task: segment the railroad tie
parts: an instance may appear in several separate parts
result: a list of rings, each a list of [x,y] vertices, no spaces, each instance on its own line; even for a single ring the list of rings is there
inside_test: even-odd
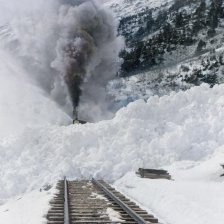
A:
[[[47,215],[47,224],[81,224],[88,223],[86,224],[95,223],[123,223],[127,224],[148,223],[158,223],[158,219],[153,216],[146,211],[142,209],[135,203],[116,190],[109,184],[102,180],[97,180],[93,179],[91,180],[71,181],[67,181],[66,179],[58,182],[57,187],[58,191],[50,203],[51,207]]]

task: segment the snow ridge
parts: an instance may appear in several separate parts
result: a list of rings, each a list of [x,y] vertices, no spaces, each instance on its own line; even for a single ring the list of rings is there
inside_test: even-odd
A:
[[[123,176],[127,171],[134,170],[140,167],[150,167],[157,168],[171,164],[176,161],[182,161],[186,160],[195,161],[202,161],[208,158],[223,147],[224,143],[223,137],[224,127],[220,121],[224,119],[223,109],[224,103],[223,90],[224,92],[224,85],[216,86],[211,90],[208,85],[193,88],[185,92],[173,93],[168,96],[150,98],[146,104],[143,100],[137,101],[120,110],[112,121],[103,121],[96,124],[90,124],[64,127],[48,125],[42,128],[36,128],[32,127],[26,128],[22,134],[5,144],[1,141],[0,150],[0,158],[1,170],[0,177],[2,182],[1,187],[1,194],[0,198],[5,199],[11,196],[40,186],[47,183],[52,183],[57,179],[61,178],[65,175],[69,178],[88,178],[93,177],[104,178],[111,181],[115,180]],[[20,183],[15,190],[15,183]]]

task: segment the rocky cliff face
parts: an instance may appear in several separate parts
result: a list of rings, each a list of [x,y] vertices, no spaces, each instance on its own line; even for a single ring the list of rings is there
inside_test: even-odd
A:
[[[123,94],[128,89],[126,96],[133,94],[135,99],[141,97],[146,98],[150,95],[158,94],[159,95],[167,94],[171,91],[185,90],[195,85],[199,85],[203,83],[208,83],[211,87],[224,81],[224,0],[163,0],[147,0],[143,1],[137,0],[111,0],[106,3],[115,13],[119,19],[119,31],[120,35],[124,36],[126,41],[126,48],[121,52],[120,56],[123,61],[120,73],[120,77],[130,77],[125,79],[114,86],[124,89]],[[115,93],[115,89],[111,91]]]
[[[123,1],[111,2],[111,7],[120,17],[119,33],[125,37],[127,48],[120,53],[123,60],[120,76],[129,76],[141,72],[160,70],[160,77],[163,73],[164,78],[173,79],[179,79],[183,82],[195,85],[200,85],[203,81],[212,85],[222,82],[224,60],[223,62],[223,54],[224,32],[223,28],[224,24],[224,9],[223,0],[213,0],[209,1],[201,0],[190,0],[184,1],[180,0],[168,1],[163,0],[159,1],[152,0],[146,1]],[[177,66],[175,70],[173,66]],[[172,73],[169,69],[172,68]]]

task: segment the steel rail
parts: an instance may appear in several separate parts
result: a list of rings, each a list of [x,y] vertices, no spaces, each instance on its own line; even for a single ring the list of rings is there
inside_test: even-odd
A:
[[[141,217],[134,211],[123,202],[114,194],[101,183],[93,178],[92,177],[92,182],[97,186],[104,191],[104,193],[108,196],[115,202],[127,213],[139,224],[147,224],[151,222],[146,221]]]
[[[68,197],[68,186],[66,176],[64,179],[64,224],[70,224],[69,210]]]

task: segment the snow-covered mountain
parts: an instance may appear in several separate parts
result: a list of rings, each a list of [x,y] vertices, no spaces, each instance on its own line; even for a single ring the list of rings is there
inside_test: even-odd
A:
[[[127,77],[118,77],[110,82],[107,87],[107,92],[116,98],[112,107],[113,119],[84,125],[73,125],[68,112],[71,108],[68,92],[62,78],[60,79],[50,64],[55,55],[55,43],[54,34],[59,31],[52,28],[52,23],[59,22],[67,24],[57,13],[54,4],[71,3],[73,0],[51,0],[47,1],[21,0],[22,4],[17,1],[0,0],[0,6],[4,11],[0,16],[0,22],[4,21],[0,29],[0,224],[33,224],[46,223],[45,215],[49,206],[48,202],[53,195],[56,181],[66,176],[72,179],[104,178],[155,215],[165,224],[212,224],[210,223],[223,224],[224,216],[223,206],[224,202],[224,180],[220,175],[224,172],[219,164],[224,163],[224,109],[223,58],[223,18],[222,9],[223,1],[215,0],[102,0],[102,10],[106,8],[113,11],[118,21],[118,31],[126,39],[126,47],[120,56],[124,59],[120,74]],[[163,168],[169,170],[174,181],[162,180],[156,181],[141,179],[135,176],[135,172],[139,167],[150,168]],[[90,108],[85,112],[96,116],[98,111]],[[60,12],[64,15],[65,6]],[[97,56],[94,62],[99,62]],[[79,0],[80,4],[86,0]],[[108,99],[103,95],[104,100]]]
[[[182,219],[184,224],[189,224],[196,220],[198,224],[209,224],[215,219],[217,224],[223,224],[223,212],[216,212],[223,209],[223,197],[212,196],[214,191],[219,195],[223,195],[223,179],[219,178],[223,171],[220,165],[224,160],[223,121],[223,111],[224,99],[223,94],[224,88],[222,84],[211,89],[208,85],[192,88],[184,92],[174,93],[161,97],[156,96],[152,97],[146,102],[140,100],[130,104],[118,112],[113,120],[103,121],[94,124],[78,125],[66,125],[69,119],[52,100],[36,87],[26,81],[23,75],[17,77],[20,66],[11,58],[2,53],[7,63],[1,64],[0,70],[3,77],[14,76],[13,85],[6,82],[0,82],[1,89],[5,90],[1,91],[0,112],[0,130],[5,134],[1,136],[0,147],[0,204],[0,218],[7,224],[17,224],[19,219],[25,224],[36,224],[45,222],[44,215],[49,207],[48,203],[54,191],[44,191],[44,186],[52,185],[65,175],[70,179],[98,177],[108,180],[124,192],[155,213],[165,223],[179,224]],[[170,182],[163,180],[159,181],[139,180],[134,173],[139,167],[156,168],[165,168],[169,170],[175,180]],[[198,198],[194,202],[195,192]],[[144,198],[140,192],[145,192]],[[27,216],[27,209],[31,213]],[[190,197],[192,202],[188,205]],[[24,90],[18,90],[16,86]],[[186,215],[186,203],[188,206]],[[163,206],[164,203],[170,206]],[[178,209],[173,209],[178,205]]]
[[[119,54],[123,62],[119,74],[120,77],[110,82],[107,88],[109,95],[115,97],[116,104],[109,106],[115,111],[133,101],[137,99],[147,99],[153,95],[157,95],[161,96],[174,91],[186,90],[193,86],[208,83],[211,87],[218,83],[223,83],[224,77],[223,39],[224,13],[224,4],[222,0],[190,0],[186,1],[178,0],[147,0],[143,1],[137,0],[102,0],[102,6],[111,9],[119,22],[118,30],[119,34],[125,39],[126,45],[125,49]],[[28,29],[32,22],[26,19],[21,30],[15,30],[15,22],[0,27],[0,45],[8,45],[8,48],[15,50],[21,45],[19,38],[23,38],[21,31]],[[39,43],[34,46],[32,42],[27,44],[34,48],[26,55],[29,50],[22,46],[22,52],[18,52],[24,56],[26,61],[30,59],[32,55],[33,64],[42,63],[42,68],[37,77],[40,76],[47,76],[52,73],[51,68],[43,68],[45,62],[40,61],[38,51],[46,51],[46,46],[42,50]],[[33,22],[40,23],[39,26],[34,28],[37,36],[46,31],[41,26],[41,20],[36,15]],[[49,89],[52,84],[52,74],[44,86]],[[57,83],[56,97],[61,91],[61,87]],[[47,17],[46,13],[41,12],[43,18]],[[35,38],[31,36],[31,40],[34,42]],[[52,18],[48,21],[52,24]],[[52,39],[49,33],[48,39]],[[40,77],[38,81],[44,80]],[[60,103],[64,104],[63,99]],[[46,59],[44,55],[43,60]],[[12,24],[14,29],[11,28]]]
[[[162,9],[166,9],[175,1],[173,0],[157,0],[159,1],[151,0],[143,0],[145,1],[137,0],[105,0],[104,3],[105,1],[104,5],[111,8],[114,12],[118,18],[122,19],[127,17],[134,16],[137,14],[144,12],[145,12],[146,9],[151,9],[155,11],[157,11]]]
[[[127,97],[127,88],[133,91],[133,99],[140,97],[148,98],[152,93],[162,95],[171,91],[185,90],[195,85],[199,85],[202,83],[208,83],[211,87],[217,83],[223,83],[224,77],[223,45],[224,43],[223,35],[224,17],[224,5],[222,0],[213,0],[209,1],[201,0],[190,0],[186,1],[178,0],[144,1],[132,0],[128,1],[107,1],[106,5],[112,9],[120,20],[119,33],[125,37],[126,43],[126,47],[120,56],[124,59],[121,69],[120,76],[135,76],[130,83],[129,79],[122,80],[118,86],[118,80],[112,86],[112,93],[116,92],[118,89],[122,89],[127,102],[131,100],[130,91]],[[119,95],[115,97],[120,101]]]

